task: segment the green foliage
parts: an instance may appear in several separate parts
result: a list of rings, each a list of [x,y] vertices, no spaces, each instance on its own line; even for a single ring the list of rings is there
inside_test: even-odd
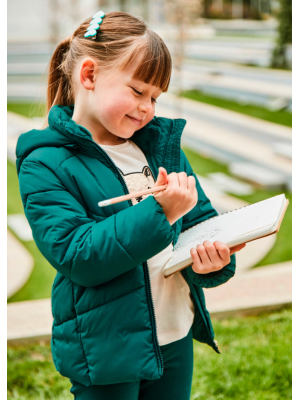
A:
[[[261,260],[256,266],[262,266],[292,260],[292,194],[288,192],[285,192],[285,196],[290,202],[281,225],[279,232],[278,231],[276,242],[274,246],[264,259]],[[226,165],[211,159],[206,158],[188,148],[183,148],[184,151],[195,173],[204,176],[208,173],[221,172],[230,175],[230,173]],[[253,194],[245,196],[238,196],[235,194],[232,195],[248,202],[251,204],[277,195],[283,193],[283,191],[257,189]]]
[[[234,101],[220,98],[208,95],[200,91],[196,90],[188,90],[182,92],[182,96],[190,99],[198,101],[225,109],[237,112],[257,118],[267,121],[279,124],[290,127],[292,127],[292,114],[286,111],[271,111],[265,108],[254,105],[244,105]]]
[[[288,62],[286,55],[286,51],[287,45],[292,43],[292,0],[280,0],[280,11],[278,15],[278,32],[277,43],[273,51],[271,65],[273,68],[290,69],[291,67]]]
[[[254,317],[242,318],[231,318],[218,321],[213,319],[215,334],[223,354],[217,354],[209,347],[194,340],[194,370],[191,400],[274,400],[291,399],[291,351],[292,313],[290,308],[282,311]],[[68,379],[63,377],[56,371],[53,363],[49,344],[34,345],[8,348],[8,398],[12,400],[36,400],[49,399],[70,400],[74,398],[69,392],[71,385]]]
[[[18,238],[18,239],[26,249],[30,252],[34,259],[34,268],[31,275],[25,285],[14,295],[8,299],[8,302],[20,301],[37,299],[48,298],[51,296],[52,283],[53,283],[56,271],[48,262],[40,252],[34,241],[30,241],[26,242],[22,241]],[[24,212],[19,190],[19,186],[16,168],[14,164],[8,161],[7,164],[7,180],[8,184],[7,197],[7,202],[8,214],[20,213],[24,214]],[[15,233],[11,231],[13,235]]]

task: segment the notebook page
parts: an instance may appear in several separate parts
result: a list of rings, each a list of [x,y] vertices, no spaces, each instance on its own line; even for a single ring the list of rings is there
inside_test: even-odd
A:
[[[226,243],[230,242],[235,238],[242,235],[246,235],[252,231],[258,230],[273,225],[277,222],[285,197],[284,193],[266,200],[229,212],[217,217],[208,220],[195,226],[180,234],[178,241],[173,250],[173,254],[166,267],[169,267],[191,257],[190,252],[191,248],[203,243],[206,240],[213,242],[217,240]]]

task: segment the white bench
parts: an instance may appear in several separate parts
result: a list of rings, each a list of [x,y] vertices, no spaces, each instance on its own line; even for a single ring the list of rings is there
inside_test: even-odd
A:
[[[275,172],[268,169],[251,163],[245,162],[234,162],[229,164],[229,169],[232,174],[253,183],[268,189],[279,189],[284,187],[286,183],[286,179],[284,175],[280,173]]]

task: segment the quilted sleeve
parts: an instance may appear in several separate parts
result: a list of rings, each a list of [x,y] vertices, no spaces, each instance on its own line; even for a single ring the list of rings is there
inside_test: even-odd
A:
[[[181,169],[187,173],[187,177],[193,175],[196,181],[196,186],[198,194],[198,201],[195,207],[183,216],[181,232],[199,223],[219,214],[217,212],[212,206],[210,201],[206,196],[185,154],[181,148]],[[235,275],[236,264],[235,253],[231,257],[231,262],[220,270],[206,274],[199,274],[193,271],[192,266],[188,266],[186,270],[193,283],[204,288],[210,288],[218,286],[226,282]]]
[[[149,196],[143,201],[101,221],[97,222],[89,217],[84,208],[65,188],[54,172],[40,162],[26,159],[22,164],[19,173],[19,185],[25,214],[31,227],[34,239],[38,248],[51,265],[63,275],[80,285],[90,287],[105,283],[136,267],[144,261],[154,256],[168,246],[173,241],[174,233],[161,207],[153,196]]]

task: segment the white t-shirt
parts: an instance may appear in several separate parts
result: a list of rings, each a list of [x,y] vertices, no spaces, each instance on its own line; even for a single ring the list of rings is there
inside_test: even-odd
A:
[[[190,290],[189,286],[179,271],[166,279],[163,274],[163,267],[172,254],[173,246],[171,242],[164,250],[147,261],[148,263],[154,307],[155,314],[157,325],[158,340],[160,346],[176,341],[185,337],[188,333],[193,321],[195,313],[194,304],[191,298]],[[134,142],[129,140],[119,145],[99,145],[114,161],[123,177],[126,183],[130,193],[140,191],[150,188],[154,185],[155,180],[146,158],[144,154],[141,150]],[[133,206],[144,199],[149,195],[145,195],[141,197],[132,199]]]

